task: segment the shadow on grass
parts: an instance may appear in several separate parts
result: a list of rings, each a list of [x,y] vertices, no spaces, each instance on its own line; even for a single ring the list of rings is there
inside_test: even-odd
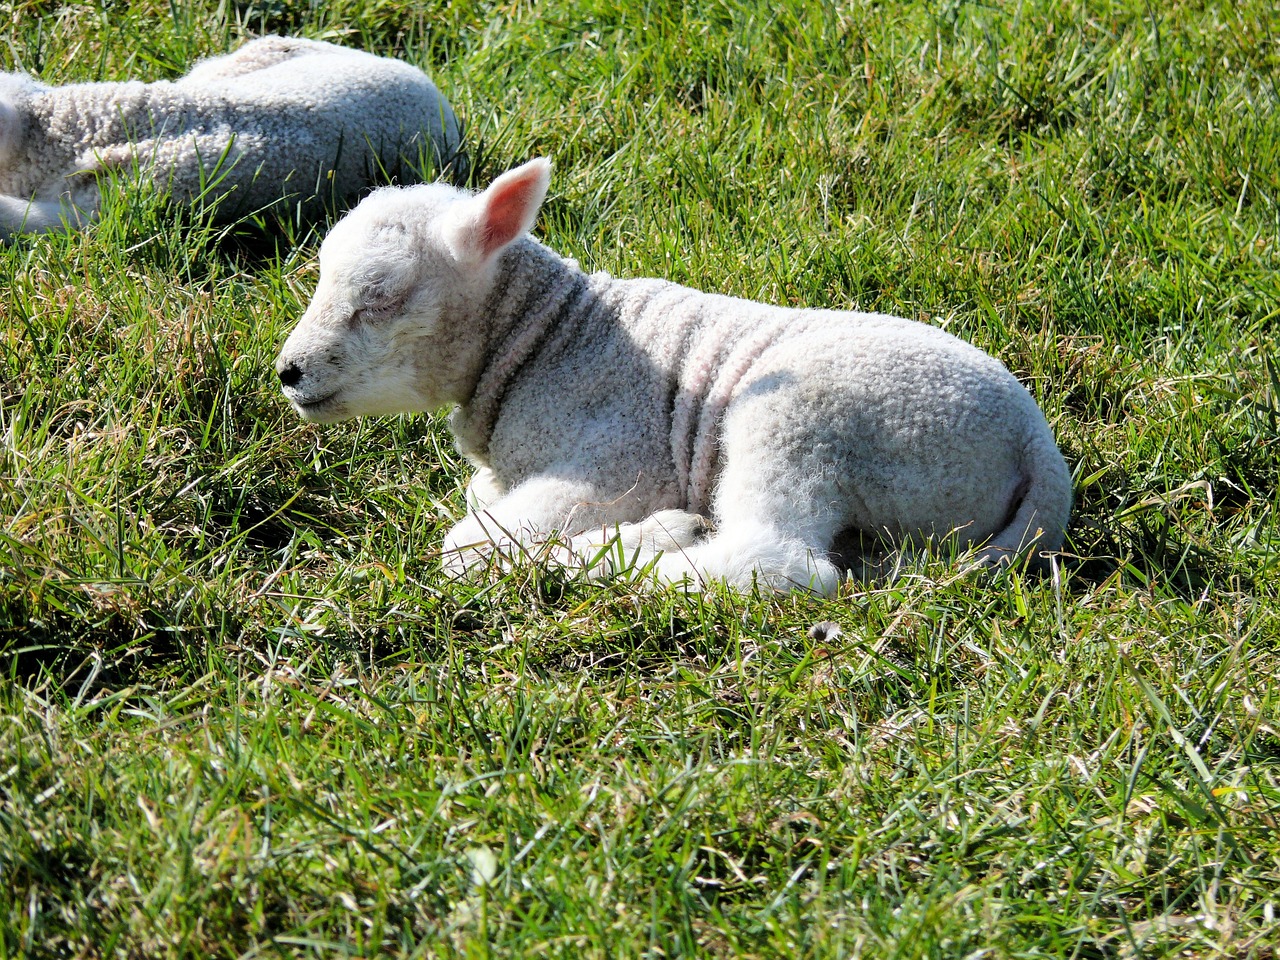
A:
[[[118,615],[105,615],[90,622],[65,614],[49,615],[47,610],[24,609],[20,604],[6,603],[0,610],[0,618],[7,622],[0,626],[0,675],[11,682],[25,684],[48,679],[69,697],[82,697],[100,689],[126,686],[145,673],[173,668],[175,661],[180,663],[186,650],[161,631],[139,636],[135,625]]]
[[[1118,576],[1127,582],[1166,597],[1194,604],[1209,593],[1233,581],[1239,589],[1254,589],[1254,577],[1217,551],[1199,543],[1180,520],[1175,504],[1156,502],[1159,498],[1138,496],[1117,488],[1097,497],[1086,491],[1078,501],[1068,533],[1066,555],[1061,563],[1078,591],[1088,590]]]
[[[342,522],[342,513],[325,510],[318,494],[281,488],[244,489],[229,482],[209,484],[198,497],[187,488],[148,509],[145,524],[153,530],[151,539],[126,544],[120,555],[82,557],[74,563],[12,540],[1,541],[0,596],[0,677],[27,683],[46,678],[71,695],[184,673],[198,675],[208,669],[206,653],[232,640],[247,642],[270,633],[262,618],[285,615],[255,594],[267,581],[251,573],[222,574],[222,564],[265,554],[279,562],[306,535],[312,543],[343,534],[329,524]]]
[[[65,577],[55,580],[29,577],[25,584],[12,581],[0,590],[0,677],[27,684],[47,679],[69,696],[85,697],[105,687],[116,689],[141,681],[161,681],[168,675],[204,673],[206,652],[225,638],[239,635],[246,626],[243,614],[220,606],[211,596],[197,596],[194,591],[177,601],[144,580],[121,578],[95,581]]]
[[[409,185],[439,181],[462,187],[468,183],[471,163],[465,141],[441,165],[425,154],[389,169],[381,168],[370,175],[368,186],[348,197],[333,195],[298,196],[281,199],[260,210],[235,209],[234,195],[218,196],[216,181],[209,185],[209,198],[185,202],[176,200],[136,168],[128,176],[113,172],[100,177],[101,203],[95,227],[104,243],[123,251],[135,262],[153,265],[197,285],[206,277],[217,278],[229,266],[236,271],[255,274],[289,259],[299,247],[316,245],[332,225],[375,189],[394,184]]]
[[[1069,536],[1069,555],[1062,564],[1080,593],[1089,590],[1117,576],[1160,594],[1189,603],[1198,601],[1230,576],[1230,569],[1177,532],[1175,524],[1165,517],[1140,517],[1134,519],[1131,530],[1087,518],[1077,523]]]
[[[407,645],[382,645],[374,651],[380,656],[426,659],[441,655],[451,642],[471,647],[521,645],[524,660],[540,671],[572,673],[589,671],[600,676],[670,670],[675,663],[697,670],[723,659],[735,633],[742,634],[740,601],[724,602],[674,588],[646,590],[624,577],[594,581],[532,560],[490,577],[478,573],[455,579],[434,567],[429,575],[440,580],[440,588],[423,601],[434,605],[439,631],[414,630]]]

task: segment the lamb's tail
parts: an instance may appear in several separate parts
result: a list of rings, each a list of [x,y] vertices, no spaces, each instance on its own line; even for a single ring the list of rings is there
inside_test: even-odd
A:
[[[1024,451],[1023,462],[1026,489],[1008,524],[994,536],[980,552],[980,560],[984,565],[995,566],[1011,563],[1023,552],[1034,548],[1037,560],[1042,552],[1059,550],[1062,546],[1072,503],[1072,488],[1070,472],[1050,432],[1044,429],[1034,432]]]

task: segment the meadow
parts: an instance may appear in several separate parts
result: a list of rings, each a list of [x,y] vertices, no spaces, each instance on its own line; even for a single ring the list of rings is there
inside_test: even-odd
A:
[[[654,276],[775,303],[883,310],[943,326],[1004,360],[1042,404],[1074,473],[1076,503],[1067,546],[1050,573],[966,577],[944,556],[824,599],[577,582],[529,562],[500,578],[452,581],[439,570],[439,540],[461,510],[466,472],[440,414],[308,426],[287,409],[273,372],[274,355],[315,288],[320,227],[256,218],[227,228],[135,185],[112,183],[98,224],[0,245],[0,957],[1224,957],[1280,957],[1280,424],[1280,9],[1270,0],[1028,0],[1010,3],[753,0],[518,2],[14,0],[0,16],[0,65],[54,81],[170,78],[265,31],[335,40],[424,66],[464,118],[473,185],[538,154],[556,164],[538,235],[591,270]]]

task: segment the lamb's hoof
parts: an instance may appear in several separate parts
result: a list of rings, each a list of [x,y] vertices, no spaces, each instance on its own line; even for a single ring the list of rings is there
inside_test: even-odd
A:
[[[619,530],[619,538],[623,548],[629,552],[637,551],[643,556],[655,556],[660,553],[679,551],[693,546],[714,529],[708,519],[698,514],[676,509],[670,509],[655,513],[640,522],[621,526]]]

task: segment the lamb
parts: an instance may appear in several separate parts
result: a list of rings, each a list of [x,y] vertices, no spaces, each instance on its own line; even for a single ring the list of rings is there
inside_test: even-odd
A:
[[[1027,391],[998,360],[935,327],[889,315],[773,306],[698,291],[661,280],[588,275],[528,235],[549,185],[550,162],[538,158],[500,176],[477,196],[442,184],[378,189],[335,225],[321,244],[318,290],[276,359],[284,394],[301,417],[317,422],[455,407],[450,421],[458,449],[478,468],[467,490],[468,512],[444,538],[445,569],[455,574],[545,544],[551,559],[611,573],[634,561],[665,581],[703,586],[710,581],[832,594],[842,582],[849,544],[907,546],[947,540],[990,567],[1061,547],[1071,505],[1071,477],[1042,412]]]
[[[364,189],[390,176],[415,179],[414,166],[425,153],[440,166],[454,159],[460,139],[457,117],[425,73],[406,63],[318,41],[270,36],[248,42],[231,54],[204,60],[178,81],[99,83],[47,86],[24,74],[0,73],[0,238],[88,222],[100,206],[98,172],[109,170],[149,177],[180,201],[219,201],[213,213],[224,222],[288,198],[302,202],[304,216],[317,217],[327,204],[349,205]]]

